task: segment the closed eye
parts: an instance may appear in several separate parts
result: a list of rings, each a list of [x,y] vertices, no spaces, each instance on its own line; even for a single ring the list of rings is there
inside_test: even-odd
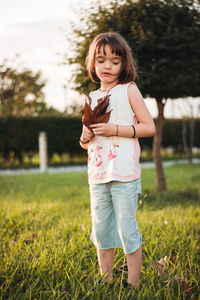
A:
[[[97,60],[98,63],[103,63],[105,61],[103,60]]]

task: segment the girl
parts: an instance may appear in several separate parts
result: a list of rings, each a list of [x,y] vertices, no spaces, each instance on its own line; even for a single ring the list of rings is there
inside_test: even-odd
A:
[[[101,274],[106,274],[106,281],[110,283],[113,279],[112,271],[114,258],[114,248],[122,248],[126,257],[128,268],[128,281],[123,285],[136,287],[138,284],[141,270],[142,260],[141,235],[138,231],[138,224],[136,218],[136,212],[138,199],[138,195],[141,191],[140,182],[140,166],[139,162],[140,150],[138,139],[140,137],[154,136],[155,128],[153,120],[144,102],[143,98],[134,81],[137,75],[136,64],[130,48],[124,39],[118,33],[103,33],[96,36],[90,46],[86,60],[86,65],[90,78],[94,81],[100,83],[100,88],[90,93],[91,104],[91,108],[94,109],[104,96],[109,96],[109,111],[111,111],[109,122],[90,125],[90,129],[83,125],[82,133],[80,139],[80,146],[88,151],[88,172],[91,202],[92,231],[91,238],[97,249],[98,260]]]

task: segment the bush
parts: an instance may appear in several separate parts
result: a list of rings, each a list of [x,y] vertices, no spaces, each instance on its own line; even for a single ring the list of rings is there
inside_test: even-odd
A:
[[[48,156],[50,160],[54,154],[60,155],[67,153],[72,158],[76,156],[82,156],[87,154],[79,145],[79,138],[82,126],[80,117],[12,117],[8,118],[0,118],[0,153],[3,158],[4,162],[9,162],[12,156],[14,160],[17,159],[21,164],[25,155],[31,159],[38,151],[38,138],[39,132],[44,131],[47,133],[48,143]],[[176,151],[183,152],[182,132],[183,122],[186,122],[187,131],[186,136],[187,140],[189,140],[189,120],[181,120],[167,119],[164,128],[162,144],[164,148],[171,147]],[[144,150],[151,151],[153,138],[140,138],[141,149]],[[200,139],[198,139],[198,134],[200,130],[200,119],[195,120],[195,126],[194,147],[200,148]]]

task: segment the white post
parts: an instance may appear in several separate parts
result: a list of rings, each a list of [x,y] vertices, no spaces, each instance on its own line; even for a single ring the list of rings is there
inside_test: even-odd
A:
[[[39,150],[40,166],[40,171],[42,172],[46,172],[47,170],[47,141],[46,132],[40,132],[39,135]]]

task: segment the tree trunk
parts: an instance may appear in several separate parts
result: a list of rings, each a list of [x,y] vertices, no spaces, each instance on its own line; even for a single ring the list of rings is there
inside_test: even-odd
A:
[[[183,119],[182,120],[182,135],[183,149],[184,153],[188,154],[186,153],[188,153],[187,137],[187,120]]]
[[[193,151],[194,143],[194,135],[195,123],[195,119],[192,117],[191,117],[189,122],[190,130],[189,148],[189,153],[188,151],[189,157],[189,163],[192,163],[193,156],[193,152],[191,151]]]
[[[164,107],[165,103],[162,103],[162,101],[158,99],[156,99],[158,110],[158,116],[155,122],[156,124],[156,132],[153,141],[153,157],[155,164],[156,168],[157,180],[157,190],[158,192],[167,190],[166,182],[163,167],[161,157],[161,148],[162,138],[163,128],[165,120],[164,115]]]

